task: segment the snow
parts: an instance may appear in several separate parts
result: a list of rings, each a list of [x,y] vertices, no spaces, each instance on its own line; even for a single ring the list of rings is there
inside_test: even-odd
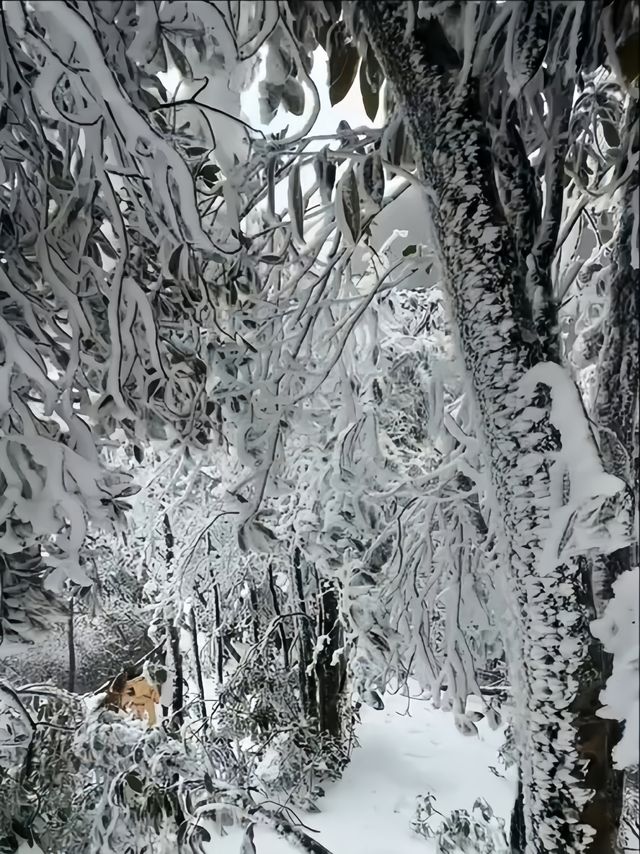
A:
[[[361,711],[362,722],[356,733],[359,743],[341,780],[325,787],[328,793],[317,804],[321,812],[313,814],[297,813],[305,824],[319,832],[309,834],[334,854],[435,854],[434,842],[417,835],[409,826],[416,810],[417,796],[435,793],[435,807],[447,816],[454,809],[471,810],[477,797],[483,797],[507,825],[515,796],[515,779],[510,768],[506,778],[497,777],[488,767],[497,765],[497,751],[503,740],[502,731],[491,731],[484,720],[478,724],[478,737],[464,737],[456,731],[453,714],[434,709],[424,697],[410,700],[399,694],[385,696],[385,709],[379,712],[364,706]],[[255,836],[257,854],[290,854],[295,850],[290,842],[280,838],[270,829],[257,826]],[[206,854],[239,854],[243,833],[238,827],[221,839],[214,835]],[[434,830],[442,819],[434,815]]]
[[[551,526],[540,530],[540,538],[544,544],[538,567],[539,575],[547,575],[561,561],[572,555],[584,553],[593,547],[606,554],[624,546],[628,543],[628,525],[623,512],[617,513],[615,518],[604,525],[598,523],[597,516],[604,501],[618,494],[622,496],[625,484],[621,479],[605,472],[583,406],[579,390],[564,368],[551,362],[539,362],[527,371],[520,383],[521,393],[530,395],[538,382],[548,386],[552,397],[550,420],[560,433],[561,448],[551,472]],[[521,416],[526,418],[533,408],[528,406]],[[562,496],[567,482],[569,487],[567,499]],[[531,441],[535,441],[535,434],[531,433]],[[530,455],[531,462],[536,458]]]
[[[638,629],[640,605],[640,569],[636,568],[623,573],[613,585],[613,597],[608,603],[603,616],[590,624],[593,634],[602,641],[605,649],[614,656],[613,671],[600,697],[604,707],[598,711],[599,717],[610,718],[626,722],[622,740],[614,747],[613,754],[615,765],[620,768],[629,768],[638,764],[640,757],[639,741],[640,721],[640,682],[639,663],[640,657]]]

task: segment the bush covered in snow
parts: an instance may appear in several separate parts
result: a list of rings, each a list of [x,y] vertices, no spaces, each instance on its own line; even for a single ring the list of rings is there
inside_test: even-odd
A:
[[[509,847],[504,828],[504,820],[494,815],[493,810],[483,798],[476,799],[471,814],[465,810],[453,810],[448,818],[434,807],[435,796],[431,793],[418,797],[415,815],[411,825],[414,831],[427,839],[434,839],[438,854],[509,854]],[[438,826],[433,826],[434,816],[439,816],[441,820]]]
[[[295,672],[285,671],[271,660],[253,656],[238,667],[222,690],[213,717],[216,730],[222,735],[238,742],[241,751],[236,768],[237,777],[234,781],[237,785],[258,787],[269,797],[308,808],[324,793],[320,783],[339,778],[349,761],[350,750],[355,741],[353,734],[356,712],[352,714],[341,738],[319,730],[316,720],[307,718],[302,707]]]

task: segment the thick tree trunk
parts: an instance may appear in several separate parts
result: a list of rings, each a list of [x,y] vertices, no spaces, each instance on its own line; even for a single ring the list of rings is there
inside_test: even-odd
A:
[[[630,156],[636,158],[636,167],[626,189],[613,262],[605,336],[599,359],[597,374],[597,385],[592,414],[597,427],[601,452],[606,469],[611,473],[625,480],[637,493],[640,482],[640,445],[638,433],[638,401],[640,390],[639,352],[640,338],[640,292],[638,286],[638,270],[634,268],[631,255],[635,241],[637,251],[638,235],[633,233],[634,222],[637,216],[639,181],[637,162],[639,146],[638,127],[640,108],[636,102],[630,109],[626,134],[631,142]],[[611,594],[612,583],[623,571],[638,564],[638,546],[636,538],[634,545],[617,551],[599,560],[594,572],[595,602],[599,616]]]
[[[605,335],[598,364],[597,385],[592,414],[598,430],[601,453],[607,471],[625,480],[634,490],[635,505],[637,511],[640,483],[640,454],[638,398],[640,391],[639,352],[640,344],[640,293],[638,287],[638,270],[633,268],[632,249],[638,250],[638,237],[633,231],[638,205],[639,178],[637,161],[640,144],[638,129],[640,110],[636,101],[631,106],[626,134],[631,143],[630,156],[636,158],[636,167],[626,189],[616,242]],[[600,617],[612,593],[612,587],[619,574],[639,565],[638,540],[636,536],[632,545],[592,560],[595,613]],[[611,817],[616,827],[620,825],[625,791],[628,795],[632,777],[637,774],[637,768],[631,770],[627,780],[621,771],[610,772],[610,786],[620,794],[615,803],[616,811]],[[620,725],[613,721],[609,722],[609,740],[606,746],[608,755],[620,736]],[[603,683],[612,674],[612,656],[601,651]]]
[[[594,717],[595,708],[579,709],[573,704],[593,682],[585,583],[578,560],[550,556],[545,548],[553,532],[554,516],[563,510],[554,495],[554,486],[575,473],[563,464],[563,435],[553,408],[556,398],[573,392],[558,366],[547,366],[529,374],[542,349],[521,332],[531,324],[516,247],[496,190],[489,135],[481,111],[476,82],[460,83],[458,54],[452,49],[436,19],[408,28],[405,5],[379,0],[360,6],[368,34],[386,76],[391,83],[413,139],[418,170],[424,182],[450,306],[485,453],[494,498],[503,526],[501,541],[509,614],[505,636],[516,703],[514,725],[521,761],[526,854],[611,854],[611,834],[593,811],[593,802],[607,802],[607,791],[588,792],[581,761],[590,757],[576,747],[588,737],[600,737],[607,723]],[[572,411],[572,442],[582,432],[588,456],[592,451],[582,410],[579,404]]]

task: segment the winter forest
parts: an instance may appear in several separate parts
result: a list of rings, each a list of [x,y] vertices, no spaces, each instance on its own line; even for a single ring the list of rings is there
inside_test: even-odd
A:
[[[0,854],[622,854],[640,850],[638,811],[639,705],[638,433],[640,4],[627,0],[0,0]]]

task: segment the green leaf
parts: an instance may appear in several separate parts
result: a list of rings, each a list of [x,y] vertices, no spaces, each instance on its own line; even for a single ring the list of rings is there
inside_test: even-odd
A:
[[[329,92],[331,105],[335,105],[344,99],[354,82],[358,68],[359,56],[357,49],[351,42],[347,43],[346,29],[344,21],[340,20],[332,28],[328,36],[329,44],[328,54],[329,58]]]
[[[417,246],[414,244],[410,244],[405,247],[402,253],[403,257],[407,257],[416,254],[417,250]]]

